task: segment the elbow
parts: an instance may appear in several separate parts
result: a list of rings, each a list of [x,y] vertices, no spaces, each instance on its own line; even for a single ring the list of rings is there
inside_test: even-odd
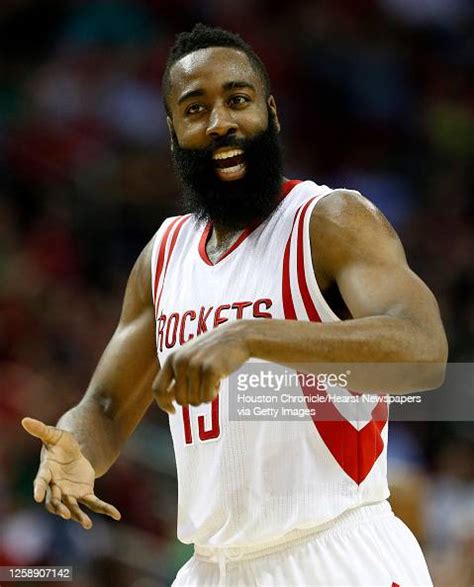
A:
[[[428,391],[435,390],[441,387],[444,382],[446,373],[446,362],[442,363],[431,363],[422,365],[419,370],[418,391]]]
[[[448,355],[448,345],[444,331],[439,335],[430,339],[424,346],[424,350],[417,359],[419,378],[419,391],[424,391],[435,390],[442,386],[445,380]]]

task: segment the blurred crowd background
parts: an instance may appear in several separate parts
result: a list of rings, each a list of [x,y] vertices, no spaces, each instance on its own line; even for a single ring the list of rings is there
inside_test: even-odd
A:
[[[73,565],[77,587],[146,587],[168,585],[191,550],[176,541],[176,484],[174,463],[166,418],[153,406],[110,473],[97,482],[97,493],[123,511],[120,525],[97,517],[90,533],[46,513],[32,501],[31,484],[37,468],[39,446],[20,429],[20,418],[28,414],[51,423],[80,399],[101,352],[115,327],[127,277],[134,260],[165,217],[180,211],[179,191],[170,164],[169,144],[160,90],[161,75],[174,35],[200,21],[237,31],[255,48],[268,66],[283,126],[287,177],[358,189],[378,205],[401,234],[410,264],[435,292],[450,339],[450,361],[467,362],[474,358],[473,176],[474,146],[474,5],[472,0],[295,0],[291,2],[239,0],[1,0],[0,15],[0,565]],[[474,584],[474,440],[472,423],[393,423],[389,469],[393,508],[406,520],[423,545],[437,587],[467,587]]]

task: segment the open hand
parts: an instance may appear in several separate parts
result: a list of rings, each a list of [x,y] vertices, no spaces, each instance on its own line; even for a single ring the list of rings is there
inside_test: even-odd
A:
[[[45,502],[45,506],[48,511],[65,519],[71,519],[81,524],[84,529],[89,529],[93,526],[90,517],[81,510],[78,504],[83,504],[96,513],[108,515],[116,520],[120,520],[121,514],[115,507],[99,499],[94,493],[95,472],[92,466],[82,453],[79,445],[71,433],[53,426],[49,426],[38,420],[26,417],[22,421],[22,426],[29,434],[40,439],[43,443],[40,466],[34,482],[34,498],[37,503]]]

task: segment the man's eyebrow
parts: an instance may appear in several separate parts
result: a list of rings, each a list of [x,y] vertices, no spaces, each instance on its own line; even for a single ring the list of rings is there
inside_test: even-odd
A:
[[[190,98],[197,97],[204,95],[204,90],[200,89],[196,89],[187,92],[182,95],[178,100],[178,105]]]
[[[252,83],[245,81],[230,81],[224,83],[222,87],[226,91],[237,89],[250,89],[256,93],[256,88]],[[198,88],[184,93],[178,100],[178,105],[191,98],[203,96],[205,93],[203,89]]]
[[[230,81],[223,84],[223,89],[227,91],[229,90],[238,89],[243,89],[247,88],[252,90],[256,93],[256,89],[254,85],[249,82],[245,81]]]

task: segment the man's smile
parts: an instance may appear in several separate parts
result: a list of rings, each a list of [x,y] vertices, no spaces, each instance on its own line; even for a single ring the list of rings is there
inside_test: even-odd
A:
[[[242,149],[238,148],[227,147],[218,149],[214,152],[213,157],[216,173],[219,178],[224,181],[233,181],[242,178],[246,172],[246,165],[244,159],[244,153]]]

